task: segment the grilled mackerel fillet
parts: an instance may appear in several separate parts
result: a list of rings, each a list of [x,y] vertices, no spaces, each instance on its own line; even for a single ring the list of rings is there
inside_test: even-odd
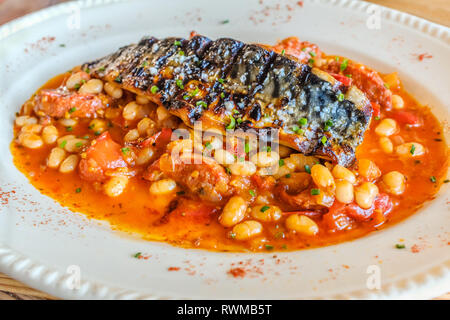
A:
[[[202,36],[195,36],[189,40],[178,38],[157,39],[153,37],[145,37],[138,43],[120,48],[117,52],[95,61],[84,64],[82,69],[89,68],[91,76],[121,84],[122,88],[148,97],[154,102],[164,106],[173,114],[181,118],[186,125],[193,126],[195,121],[202,121],[202,128],[217,128],[225,132],[225,127],[247,131],[255,130],[260,137],[268,135],[269,129],[276,128],[279,133],[279,143],[297,150],[306,155],[315,155],[345,166],[351,165],[355,158],[355,148],[361,143],[372,114],[370,102],[360,90],[353,86],[345,87],[327,73],[300,63],[291,56],[281,55],[257,45],[245,43],[225,37],[214,41]]]

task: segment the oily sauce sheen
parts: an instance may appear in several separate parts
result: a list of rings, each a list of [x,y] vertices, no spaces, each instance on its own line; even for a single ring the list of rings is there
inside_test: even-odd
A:
[[[81,179],[78,170],[66,174],[47,167],[47,157],[56,144],[44,144],[41,148],[30,149],[17,142],[21,127],[15,126],[15,138],[10,147],[16,167],[27,176],[30,181],[38,190],[74,211],[83,213],[91,218],[108,221],[114,229],[139,234],[145,239],[167,242],[178,246],[227,251],[246,251],[294,250],[329,245],[358,238],[370,232],[401,221],[415,212],[427,201],[432,199],[446,178],[448,156],[442,126],[427,106],[421,106],[408,94],[398,80],[391,82],[390,91],[403,99],[404,109],[382,108],[373,118],[362,143],[356,150],[356,159],[368,159],[375,163],[383,174],[393,171],[400,171],[406,179],[406,190],[398,195],[388,194],[393,207],[382,223],[374,218],[363,221],[354,220],[349,228],[341,230],[330,228],[330,222],[323,218],[324,212],[310,216],[319,228],[315,236],[289,230],[285,224],[285,212],[294,211],[275,195],[267,206],[278,206],[284,214],[280,220],[271,222],[260,222],[263,228],[260,233],[246,240],[237,240],[232,234],[232,228],[223,226],[218,219],[230,196],[216,202],[201,199],[182,186],[177,186],[176,191],[165,195],[153,195],[148,191],[152,183],[142,177],[142,171],[130,179],[123,193],[116,197],[108,196],[102,189],[105,182],[95,183]],[[384,118],[399,119],[397,132],[391,138],[395,152],[389,153],[383,152],[380,146],[380,137],[374,130]],[[70,132],[56,120],[51,123],[58,128],[59,136],[70,134],[78,137],[89,136],[89,143],[97,136],[88,128],[91,119],[80,119]],[[396,145],[412,141],[421,144],[427,151],[419,157],[399,157],[395,151]],[[139,121],[129,122],[129,129],[113,122],[107,129],[114,141],[125,147],[124,136]],[[253,179],[247,179],[246,191],[237,192],[246,201],[254,204],[254,198],[249,190],[260,194],[261,185]],[[43,89],[55,89],[66,82],[72,73],[66,73],[49,80],[36,94]],[[419,120],[419,126],[402,123],[405,110],[411,113]],[[274,46],[276,51],[301,49],[301,45],[294,46],[291,41]],[[125,93],[118,104],[123,105],[135,98],[132,94]],[[374,183],[382,193],[386,194],[380,176]],[[321,53],[323,60],[328,57]],[[316,50],[315,46],[307,46]]]

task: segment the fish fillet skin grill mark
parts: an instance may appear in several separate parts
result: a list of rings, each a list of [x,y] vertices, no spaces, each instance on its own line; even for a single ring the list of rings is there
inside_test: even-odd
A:
[[[181,118],[186,125],[193,126],[195,121],[203,121],[203,128],[219,128],[223,133],[233,117],[237,120],[235,129],[255,130],[259,136],[267,135],[270,129],[277,129],[279,133],[279,143],[297,150],[306,155],[314,155],[348,167],[354,163],[356,147],[361,143],[372,116],[372,107],[365,95],[355,86],[345,87],[328,73],[298,62],[294,57],[275,53],[255,44],[248,44],[228,38],[213,40],[197,35],[190,39],[174,38],[157,39],[153,37],[145,37],[137,43],[120,48],[117,52],[92,62],[85,63],[81,68],[88,69],[91,76],[120,84],[122,88],[147,97],[152,101],[167,108],[170,113]],[[298,123],[301,118],[307,119],[307,124]]]

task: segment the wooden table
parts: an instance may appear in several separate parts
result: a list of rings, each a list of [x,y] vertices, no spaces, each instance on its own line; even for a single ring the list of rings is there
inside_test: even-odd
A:
[[[450,27],[450,0],[430,0],[426,1],[420,0],[369,0],[371,2],[402,11],[418,16],[443,25]],[[0,25],[31,12],[38,10],[42,8],[66,1],[67,0],[0,0]],[[54,299],[54,297],[31,288],[5,275],[0,273],[0,300],[6,300]],[[450,300],[450,293],[435,299]]]

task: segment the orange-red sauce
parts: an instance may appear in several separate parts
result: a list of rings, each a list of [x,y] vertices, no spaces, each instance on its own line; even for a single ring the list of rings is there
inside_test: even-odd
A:
[[[150,240],[165,241],[179,246],[221,250],[291,250],[328,245],[357,238],[377,229],[385,227],[402,220],[414,213],[427,201],[431,200],[445,179],[448,157],[441,124],[427,107],[421,106],[400,86],[390,88],[392,92],[401,96],[405,103],[405,110],[412,110],[423,119],[423,124],[419,127],[400,126],[400,131],[394,136],[399,136],[406,142],[413,141],[421,143],[427,150],[426,155],[401,161],[395,154],[389,155],[380,150],[379,139],[374,130],[378,120],[373,120],[369,130],[367,130],[364,141],[357,151],[357,158],[366,158],[375,162],[383,173],[395,170],[402,172],[407,178],[407,186],[405,192],[399,196],[389,195],[395,206],[382,227],[376,227],[371,223],[358,223],[355,229],[331,233],[320,218],[315,219],[320,231],[316,236],[304,236],[287,231],[282,222],[263,223],[264,229],[261,234],[247,241],[238,241],[229,237],[229,228],[224,228],[217,220],[223,203],[207,205],[219,207],[216,212],[208,217],[186,215],[179,211],[162,219],[169,202],[179,196],[175,194],[165,197],[154,197],[149,194],[150,183],[139,176],[132,178],[123,194],[115,198],[108,197],[95,185],[80,178],[78,172],[63,174],[46,166],[46,160],[50,151],[55,145],[47,145],[38,149],[27,149],[12,141],[11,146],[15,166],[29,178],[30,182],[44,194],[56,200],[64,206],[95,219],[107,220],[113,228],[128,232],[137,232],[144,238]],[[92,133],[87,130],[89,120],[81,120],[71,134],[81,136]],[[64,74],[49,81],[43,88],[57,88],[69,74]],[[116,141],[121,141],[123,133],[119,127],[113,127],[109,129]],[[381,119],[388,117],[395,117],[395,111],[381,110]],[[193,201],[189,205],[184,205],[187,211],[196,211],[199,205]],[[60,135],[66,134],[63,127],[59,126]],[[18,128],[14,130],[17,136]]]

